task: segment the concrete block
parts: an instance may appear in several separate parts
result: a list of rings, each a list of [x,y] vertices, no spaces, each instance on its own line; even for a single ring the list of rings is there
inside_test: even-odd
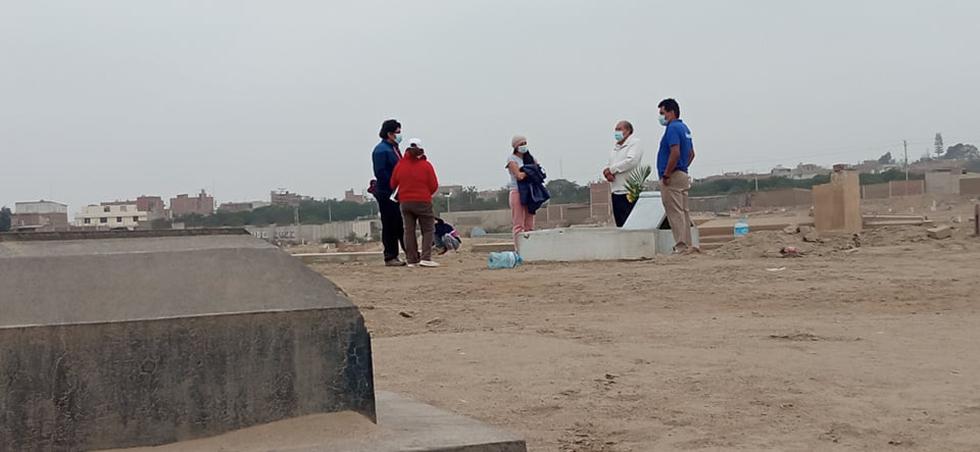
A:
[[[864,227],[873,228],[893,226],[933,226],[933,221],[925,219],[921,219],[919,220],[886,220],[864,221]]]
[[[627,230],[653,230],[661,228],[665,222],[666,218],[666,212],[664,208],[660,192],[647,191],[641,193],[623,228]]]
[[[249,235],[223,235],[154,237],[146,234],[70,237],[74,240],[0,240],[0,371],[0,450],[80,450],[151,445],[204,437],[250,426],[308,414],[351,410],[373,418],[375,411],[370,340],[359,312],[336,286],[281,250]]]
[[[612,228],[569,228],[535,231],[522,234],[518,237],[518,248],[523,259],[527,262],[550,261],[628,260],[652,258],[657,254],[657,231],[649,230],[627,230]]]
[[[655,231],[656,252],[660,254],[672,254],[675,243],[672,235],[671,226],[667,220],[660,192],[642,192],[629,217],[621,230],[626,231]],[[699,227],[693,224],[687,226],[691,229],[692,244],[695,248],[700,246]]]
[[[315,415],[282,421],[232,432],[211,438],[175,443],[153,448],[128,449],[124,452],[208,452],[215,451],[262,452],[273,450],[287,450],[297,452],[494,452],[526,452],[525,441],[518,436],[492,428],[472,419],[457,415],[380,390],[377,394],[377,426],[362,417],[345,413]]]
[[[860,194],[859,175],[856,171],[843,170],[832,173],[830,183],[813,187],[814,211],[814,221],[816,228],[819,232],[845,232],[856,233],[862,231],[863,223],[860,210]]]
[[[473,244],[470,251],[476,252],[487,253],[494,252],[513,251],[515,250],[515,246],[513,241],[509,242],[491,243],[481,243]]]
[[[952,236],[952,229],[948,226],[940,226],[933,228],[927,229],[928,237],[935,239],[944,239],[948,238]]]

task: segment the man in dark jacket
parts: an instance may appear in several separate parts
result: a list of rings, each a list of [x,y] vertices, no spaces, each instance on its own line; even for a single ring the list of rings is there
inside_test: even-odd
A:
[[[398,258],[400,244],[403,249],[404,226],[398,201],[391,198],[393,194],[390,183],[391,177],[395,167],[402,156],[399,146],[401,139],[401,124],[392,118],[382,124],[379,134],[381,142],[376,145],[372,153],[373,169],[376,182],[372,184],[373,194],[378,203],[382,227],[382,241],[384,249],[385,266],[402,266],[407,265]]]

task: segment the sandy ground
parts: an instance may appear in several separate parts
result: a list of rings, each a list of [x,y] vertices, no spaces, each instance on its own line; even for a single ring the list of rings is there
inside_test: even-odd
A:
[[[926,238],[924,228],[895,228],[863,234],[857,252],[851,237],[827,238],[825,243],[803,243],[799,237],[780,233],[758,233],[705,255],[663,258],[656,261],[526,265],[514,270],[486,270],[485,256],[466,252],[441,258],[442,269],[387,269],[379,264],[317,265],[316,269],[340,285],[362,309],[374,339],[376,385],[525,435],[532,451],[770,450],[980,450],[980,270],[980,240],[968,236],[964,223],[953,238],[941,241]],[[809,247],[802,258],[765,258],[784,243]]]

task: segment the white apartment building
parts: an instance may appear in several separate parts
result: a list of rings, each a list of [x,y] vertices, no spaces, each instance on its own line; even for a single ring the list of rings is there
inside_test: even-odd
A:
[[[134,201],[133,203],[106,203],[102,205],[89,205],[82,208],[75,216],[75,225],[81,227],[88,227],[100,229],[113,229],[118,228],[135,229],[139,222],[144,222],[148,220],[148,212],[142,211],[138,211],[137,205]]]

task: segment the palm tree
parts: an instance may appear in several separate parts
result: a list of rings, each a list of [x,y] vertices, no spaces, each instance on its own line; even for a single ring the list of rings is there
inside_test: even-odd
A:
[[[627,198],[630,203],[635,203],[645,188],[645,182],[652,173],[652,168],[648,165],[642,165],[630,172],[627,178],[626,184]]]

